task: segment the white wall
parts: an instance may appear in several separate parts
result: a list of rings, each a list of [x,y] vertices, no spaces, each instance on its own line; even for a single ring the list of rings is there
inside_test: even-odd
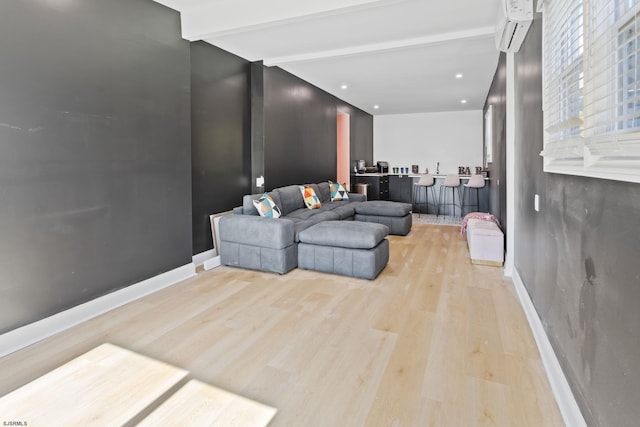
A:
[[[390,172],[392,167],[410,167],[418,163],[421,174],[427,166],[430,172],[435,174],[436,162],[440,162],[440,174],[457,173],[459,166],[470,166],[472,173],[475,166],[483,166],[483,123],[482,110],[475,111],[424,113],[374,116],[374,142],[373,147],[374,161],[382,160],[389,162]]]

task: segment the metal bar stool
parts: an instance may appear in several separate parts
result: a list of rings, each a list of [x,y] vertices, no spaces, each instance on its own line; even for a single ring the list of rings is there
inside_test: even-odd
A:
[[[445,206],[451,205],[453,212],[453,216],[455,216],[455,208],[457,204],[460,208],[462,213],[460,197],[460,177],[456,174],[451,174],[446,176],[445,180],[441,186],[438,201],[438,216],[439,214],[441,206]],[[451,187],[451,203],[446,203],[446,190]],[[456,204],[455,197],[456,190],[458,190],[458,203]],[[444,202],[443,199],[443,190],[444,192]]]
[[[477,174],[471,176],[468,182],[464,186],[462,193],[462,199],[461,214],[465,206],[475,206],[477,211],[481,210],[480,209],[479,200],[479,190],[485,186],[485,181],[483,176]],[[475,205],[472,203],[466,203],[465,194],[467,190],[471,190],[474,189],[476,194],[476,201]]]
[[[430,174],[423,174],[417,183],[414,183],[412,197],[412,204],[418,208],[421,204],[424,204],[426,208],[426,213],[428,213],[428,189],[431,188],[433,204],[435,207],[437,202],[436,200],[435,189],[434,190],[435,182],[434,177]],[[425,188],[424,203],[420,203],[420,189]],[[419,209],[418,212],[419,218],[421,213],[421,209]]]

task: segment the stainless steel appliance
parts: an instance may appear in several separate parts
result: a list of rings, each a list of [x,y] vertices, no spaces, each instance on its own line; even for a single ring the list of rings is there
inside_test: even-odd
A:
[[[389,167],[388,162],[384,161],[378,161],[377,164],[377,169],[378,173],[388,173],[389,171]]]
[[[366,165],[366,161],[364,160],[357,160],[356,163],[357,172],[360,173],[364,173],[365,171]]]

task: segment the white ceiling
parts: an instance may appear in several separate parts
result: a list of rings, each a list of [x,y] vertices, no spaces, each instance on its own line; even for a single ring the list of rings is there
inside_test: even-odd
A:
[[[496,68],[499,54],[494,45],[493,36],[499,0],[326,0],[320,1],[303,0],[154,0],[181,12],[183,37],[191,41],[203,40],[251,61],[263,60],[266,66],[278,66],[373,115],[482,109]],[[457,73],[463,73],[461,80],[454,77]],[[348,86],[347,90],[340,89],[343,84]]]

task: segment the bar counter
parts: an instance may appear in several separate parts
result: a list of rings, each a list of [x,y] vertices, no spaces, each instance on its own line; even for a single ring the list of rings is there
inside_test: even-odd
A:
[[[358,184],[367,184],[367,199],[372,200],[388,200],[414,204],[413,193],[414,186],[423,174],[365,173],[352,174],[352,184],[352,191],[358,191]],[[479,207],[475,206],[476,199],[474,190],[469,190],[463,186],[471,177],[467,175],[459,175],[462,185],[457,189],[462,195],[463,187],[465,191],[465,207],[462,214],[458,205],[455,209],[455,216],[463,216],[471,211],[489,212],[491,178],[485,177],[485,186],[479,190]],[[420,188],[413,207],[414,212],[426,213],[424,188]],[[433,175],[435,179],[434,190],[437,198],[440,194],[440,186],[448,174]],[[436,201],[432,200],[431,189],[428,189],[429,199],[428,213],[436,214]],[[441,208],[441,214],[452,215],[453,211],[451,206]],[[451,199],[451,191],[447,189],[447,200]],[[471,202],[474,206],[468,206]]]

